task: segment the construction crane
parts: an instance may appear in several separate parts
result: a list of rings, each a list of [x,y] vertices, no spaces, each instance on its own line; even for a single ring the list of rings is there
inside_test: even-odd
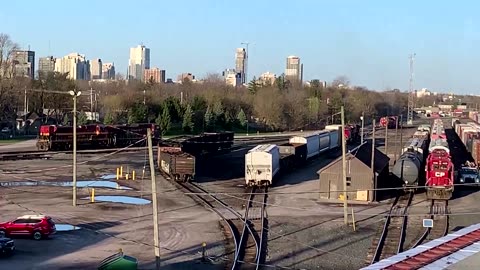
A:
[[[415,93],[413,89],[413,74],[414,76],[413,69],[414,59],[416,55],[416,53],[414,53],[409,56],[410,64],[410,78],[409,83],[408,102],[407,121],[407,125],[412,125],[413,123],[413,111],[415,106],[414,101],[415,97]]]

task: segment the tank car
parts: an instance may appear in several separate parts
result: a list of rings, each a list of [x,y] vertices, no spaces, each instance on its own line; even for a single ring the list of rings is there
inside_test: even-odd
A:
[[[422,171],[424,163],[424,155],[426,152],[427,144],[425,139],[415,138],[410,141],[402,151],[403,153],[396,162],[392,170],[392,174],[402,181],[404,187],[417,187],[420,177],[420,172]]]

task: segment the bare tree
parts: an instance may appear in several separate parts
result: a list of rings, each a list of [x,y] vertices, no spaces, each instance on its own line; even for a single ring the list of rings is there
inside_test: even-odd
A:
[[[335,78],[332,82],[332,86],[335,87],[348,87],[350,84],[350,82],[347,76],[343,75]]]

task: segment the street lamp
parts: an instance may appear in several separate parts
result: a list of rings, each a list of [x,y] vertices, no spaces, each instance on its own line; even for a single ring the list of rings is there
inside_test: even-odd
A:
[[[364,112],[362,112],[362,116],[360,118],[362,122],[361,123],[361,144],[363,144],[364,138]]]
[[[76,170],[77,172],[76,163],[76,158],[77,140],[76,135],[77,121],[77,108],[76,110],[77,97],[81,95],[81,92],[74,89],[75,90],[69,91],[69,95],[73,96],[74,107],[73,108],[73,206],[77,206],[76,189]]]

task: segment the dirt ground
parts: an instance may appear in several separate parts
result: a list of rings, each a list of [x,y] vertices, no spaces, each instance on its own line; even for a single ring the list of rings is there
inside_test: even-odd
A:
[[[52,216],[57,223],[78,225],[80,230],[59,232],[49,240],[15,239],[18,251],[14,256],[0,259],[0,265],[6,269],[95,269],[101,260],[121,249],[128,255],[136,257],[139,261],[139,269],[153,269],[154,263],[152,215],[152,204],[139,205],[105,202],[90,203],[88,199],[90,190],[86,188],[78,188],[78,207],[72,207],[72,188],[48,185],[31,186],[17,185],[9,182],[30,181],[65,182],[71,180],[72,170],[71,166],[72,156],[67,154],[58,154],[47,160],[0,161],[0,220],[6,221],[24,214],[42,213]],[[269,220],[267,265],[265,269],[276,267],[283,269],[358,269],[364,266],[367,251],[390,205],[389,201],[377,203],[349,205],[349,214],[353,209],[357,229],[343,224],[343,205],[318,199],[318,170],[333,160],[334,156],[324,156],[312,161],[302,168],[283,176],[269,191],[267,211]],[[224,235],[219,225],[217,216],[196,203],[164,179],[157,175],[162,269],[223,269]],[[78,179],[100,181],[102,176],[114,174],[117,167],[122,166],[125,171],[136,170],[137,180],[118,180],[119,185],[132,188],[128,190],[112,188],[95,188],[95,195],[124,195],[150,200],[151,185],[145,152],[110,155],[79,155]],[[234,192],[235,195],[218,195],[240,210],[243,190],[244,157],[248,147],[229,154],[198,162],[197,181],[211,192]],[[480,221],[476,203],[480,198],[480,193],[473,189],[456,191],[456,195],[450,202],[450,230],[456,230]],[[417,195],[409,212],[413,216],[423,216],[429,205],[423,195]],[[207,263],[201,261],[202,241],[207,243]],[[146,166],[145,179],[141,180],[143,167]],[[394,131],[389,136],[389,142],[394,142]],[[388,153],[393,157],[394,143]],[[406,144],[407,132],[403,140]]]

